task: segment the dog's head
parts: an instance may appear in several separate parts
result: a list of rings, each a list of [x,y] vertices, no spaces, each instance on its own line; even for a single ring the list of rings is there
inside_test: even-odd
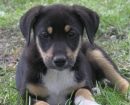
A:
[[[99,18],[97,14],[91,10],[87,8],[81,6],[75,5],[71,6],[57,5],[54,5],[50,6],[37,6],[33,8],[32,8],[27,12],[25,14],[21,19],[20,23],[20,27],[21,31],[27,42],[27,45],[31,44],[31,30],[33,30],[33,38],[35,42],[43,60],[46,66],[51,69],[51,68],[61,70],[72,67],[74,64],[79,51],[81,46],[83,33],[84,27],[86,30],[86,32],[89,40],[92,45],[93,43],[95,34],[97,30],[99,23]]]

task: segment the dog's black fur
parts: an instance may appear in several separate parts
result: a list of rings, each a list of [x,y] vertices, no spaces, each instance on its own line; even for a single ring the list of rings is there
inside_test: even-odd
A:
[[[37,6],[33,8],[30,9],[21,19],[20,24],[20,28],[22,33],[26,40],[27,44],[26,44],[24,49],[20,60],[17,67],[16,78],[16,84],[19,91],[22,96],[24,97],[25,93],[25,91],[30,89],[26,86],[29,84],[32,84],[36,86],[40,84],[45,85],[43,77],[47,75],[48,71],[49,70],[53,70],[59,72],[63,72],[61,71],[67,70],[71,73],[72,71],[74,74],[74,80],[78,85],[84,81],[85,81],[85,83],[77,88],[73,87],[75,92],[78,88],[86,88],[90,90],[90,92],[95,85],[96,81],[103,79],[105,76],[103,72],[101,67],[98,65],[96,61],[91,60],[91,59],[87,53],[92,51],[97,50],[102,53],[102,54],[106,60],[107,61],[117,70],[116,66],[107,55],[103,50],[96,45],[94,43],[94,37],[99,25],[99,18],[97,14],[91,10],[87,8],[81,6],[73,5],[75,6],[53,5],[51,6]],[[82,38],[83,40],[83,33],[85,27],[89,42],[83,43]],[[43,96],[38,95],[37,97],[39,97],[43,99],[48,102],[48,98],[51,94],[48,93],[47,95]],[[29,93],[32,97],[36,94],[35,93],[28,91],[31,93]],[[65,30],[66,25],[69,25],[67,30]],[[71,92],[67,93],[66,92],[66,97],[71,93]],[[30,34],[33,33],[33,35]],[[54,105],[56,104],[55,102]]]

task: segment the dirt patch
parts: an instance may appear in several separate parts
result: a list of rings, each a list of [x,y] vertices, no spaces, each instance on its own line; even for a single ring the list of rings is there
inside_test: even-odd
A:
[[[17,28],[14,28],[10,29],[0,29],[0,67],[3,68],[3,66],[10,67],[15,66],[18,60],[19,56],[19,52],[21,51],[24,44],[24,40],[21,34],[19,29]]]

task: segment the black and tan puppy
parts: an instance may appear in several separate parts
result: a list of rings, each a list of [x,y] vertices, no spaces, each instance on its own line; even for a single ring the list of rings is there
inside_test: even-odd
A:
[[[87,8],[81,6],[75,5],[71,6],[57,5],[52,5],[50,6],[37,6],[29,10],[21,19],[20,23],[20,27],[21,31],[27,42],[26,44],[20,60],[17,67],[16,78],[16,84],[18,89],[20,93],[24,99],[26,90],[28,90],[30,97],[32,101],[31,105],[64,105],[67,99],[71,94],[74,91],[72,98],[72,104],[77,105],[98,105],[94,100],[91,91],[94,86],[96,81],[100,81],[104,78],[106,78],[119,88],[118,89],[123,93],[126,93],[129,85],[129,83],[123,78],[120,75],[117,71],[117,67],[115,65],[103,50],[94,44],[94,37],[99,25],[99,18],[97,14],[91,10]],[[85,28],[89,41],[89,42],[83,43],[83,32]]]

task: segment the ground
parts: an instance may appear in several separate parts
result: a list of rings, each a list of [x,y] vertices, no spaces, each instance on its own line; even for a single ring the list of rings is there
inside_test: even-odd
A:
[[[19,20],[20,18],[26,10],[33,6],[37,4],[45,4],[43,5],[58,3],[68,4],[71,5],[76,3],[77,4],[83,5],[92,9],[98,13],[100,17],[100,26],[98,30],[95,40],[96,39],[95,43],[96,43],[104,48],[118,66],[119,70],[123,76],[125,76],[129,81],[130,79],[130,53],[129,55],[130,49],[130,31],[129,33],[130,27],[130,0],[79,0],[75,2],[75,0],[22,0],[0,0],[0,105],[17,105],[17,101],[16,101],[19,97],[17,91],[15,87],[15,74],[16,66],[23,48],[25,41],[20,32],[19,27]],[[103,105],[130,105],[130,103],[127,99],[127,98],[123,96],[118,92],[115,90],[108,87],[105,87],[103,90],[101,87],[101,95],[96,95],[95,97],[98,102]]]

